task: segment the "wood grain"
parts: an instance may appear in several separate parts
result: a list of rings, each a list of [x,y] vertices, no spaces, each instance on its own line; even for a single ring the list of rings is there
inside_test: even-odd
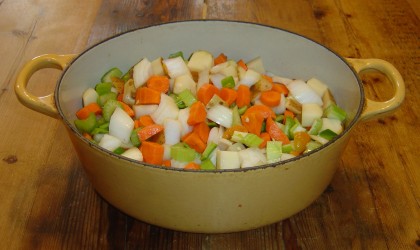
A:
[[[35,2],[19,0],[0,0],[0,86],[0,132],[0,249],[402,249],[420,249],[420,194],[419,119],[420,43],[420,2],[415,0],[363,1],[328,0],[292,1],[260,0],[146,1],[123,0],[67,1],[40,0]],[[136,28],[172,21],[203,18],[203,12],[208,19],[220,19],[256,22],[297,32],[327,46],[344,57],[379,58],[389,61],[400,71],[406,83],[406,99],[400,109],[390,116],[357,125],[330,186],[311,206],[291,218],[259,229],[229,234],[193,234],[168,230],[141,222],[122,213],[101,199],[90,185],[71,146],[62,123],[32,111],[19,104],[12,90],[16,75],[23,63],[35,56],[45,53],[78,53],[106,38]],[[368,72],[362,75],[368,97],[382,101],[392,96],[393,89],[382,73]],[[46,70],[36,74],[31,80],[30,89],[40,95],[52,92],[60,71]]]

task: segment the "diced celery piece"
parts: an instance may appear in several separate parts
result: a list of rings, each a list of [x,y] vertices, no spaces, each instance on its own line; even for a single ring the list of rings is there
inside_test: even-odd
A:
[[[203,170],[215,170],[216,168],[216,167],[212,162],[210,159],[206,159],[201,162],[201,167],[199,167]]]
[[[211,121],[207,122],[208,127],[213,128],[213,127],[217,127],[219,125],[217,123],[213,122],[209,122]]]
[[[231,137],[231,141],[236,142],[242,143],[243,145],[243,141],[245,137],[248,133],[244,132],[237,131],[235,130]]]
[[[168,58],[173,58],[180,57],[184,60],[185,60],[183,54],[183,52],[182,51],[178,51],[178,52],[173,53],[168,56]]]
[[[130,136],[130,140],[133,145],[133,146],[138,147],[141,145],[141,142],[138,135],[138,131],[142,128],[137,128],[132,131]]]
[[[266,149],[267,161],[271,163],[271,162],[275,162],[280,160],[282,153],[282,142],[278,141],[267,141]]]
[[[129,71],[128,71],[121,77],[122,81],[123,79],[125,83],[126,82],[130,79],[132,78],[133,72],[133,68],[130,68]]]
[[[107,129],[109,128],[109,124],[111,123],[104,121],[106,122],[101,123],[103,124],[98,124],[99,126],[97,127]]]
[[[242,124],[238,108],[235,104],[234,107],[232,109],[232,126],[238,125],[242,125]]]
[[[328,140],[332,140],[333,138],[337,136],[337,134],[331,130],[329,129],[328,129],[321,131],[319,134],[319,136]]]
[[[103,107],[105,103],[109,100],[116,100],[117,98],[117,94],[113,92],[110,92],[99,96],[97,102],[99,106]]]
[[[292,139],[292,135],[293,136],[291,132],[291,129],[295,124],[296,123],[294,119],[288,116],[287,115],[284,129],[285,134],[287,135],[289,139]]]
[[[260,132],[265,132],[266,130],[266,121],[264,120],[262,124]]]
[[[284,115],[282,114],[278,115],[277,115],[275,119],[276,122],[282,122],[284,119]]]
[[[243,115],[248,108],[247,106],[244,106],[240,108],[239,107],[238,111],[240,115]]]
[[[250,133],[247,133],[244,138],[243,137],[242,143],[249,147],[258,147],[264,140],[258,136],[254,134]]]
[[[306,153],[316,149],[320,147],[321,145],[322,147],[322,144],[316,141],[311,141],[307,143],[306,146],[306,150],[304,152]]]
[[[184,162],[189,162],[194,161],[194,160],[196,156],[196,151],[188,146],[187,144],[183,143],[178,143],[176,144],[171,146],[170,154],[172,158],[173,159],[177,161]]]
[[[328,118],[337,119],[341,121],[344,121],[346,118],[346,112],[335,104],[333,103],[332,102],[324,111],[324,116]]]
[[[92,135],[99,134],[105,134],[109,133],[109,129],[107,128],[97,127],[93,129],[91,133]]]
[[[106,82],[112,82],[112,77],[116,77],[119,78],[123,75],[122,71],[118,68],[114,67],[104,74],[101,79],[101,82],[105,83]]]
[[[121,147],[119,147],[112,152],[119,155],[120,155],[125,152],[125,149]]]
[[[99,96],[100,96],[107,93],[111,92],[112,84],[111,82],[100,82],[102,83],[98,83],[95,87],[95,89]]]
[[[173,98],[173,99],[177,105],[177,106],[179,109],[183,109],[187,107],[180,97],[178,96],[180,95],[177,95],[173,93],[169,95]]]
[[[190,90],[188,89],[186,89],[184,90],[178,94],[178,96],[186,106],[190,107],[191,105],[197,101],[197,100]]]
[[[82,133],[89,133],[93,131],[97,126],[97,123],[96,116],[94,113],[90,113],[88,117],[85,119],[78,119],[74,121],[74,123],[77,129]]]
[[[293,151],[294,150],[293,145],[293,143],[288,143],[290,144],[282,145],[282,151],[283,153],[287,153],[287,154]]]
[[[208,159],[212,152],[217,148],[217,144],[213,142],[211,142],[207,144],[206,148],[202,154],[201,156],[201,160],[205,160]]]
[[[111,116],[117,107],[123,108],[122,107],[122,106],[117,100],[109,99],[105,104],[103,108],[102,113],[103,116],[106,121],[110,121]]]
[[[228,76],[224,78],[221,81],[222,87],[229,88],[234,88],[235,86],[235,81],[233,77],[234,76]]]
[[[322,119],[318,118],[319,119],[315,119],[308,133],[308,134],[313,135],[317,135],[322,126]]]

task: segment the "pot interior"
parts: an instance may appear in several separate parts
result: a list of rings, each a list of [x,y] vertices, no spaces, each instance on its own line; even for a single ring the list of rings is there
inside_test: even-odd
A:
[[[305,80],[314,77],[319,79],[328,85],[339,106],[346,110],[348,114],[346,130],[350,129],[358,119],[363,105],[363,89],[357,76],[345,60],[327,48],[311,40],[291,32],[271,27],[255,24],[231,21],[200,20],[194,21],[176,22],[152,26],[132,31],[113,37],[94,46],[79,55],[71,65],[66,69],[57,85],[55,96],[58,109],[65,122],[76,132],[72,120],[76,119],[75,113],[82,105],[81,97],[84,90],[89,87],[93,87],[99,82],[102,75],[112,67],[118,67],[124,72],[146,56],[150,61],[160,56],[165,58],[173,52],[182,51],[186,57],[196,50],[206,50],[217,56],[221,51],[234,60],[243,59],[245,62],[259,56],[263,59],[265,69],[277,75],[289,78],[299,78]]]

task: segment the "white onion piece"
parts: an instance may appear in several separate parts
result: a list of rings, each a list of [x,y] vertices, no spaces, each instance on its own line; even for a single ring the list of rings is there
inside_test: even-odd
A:
[[[136,147],[133,147],[126,150],[126,151],[121,154],[121,156],[122,156],[135,160],[139,161],[143,161],[143,156],[140,150]]]
[[[181,169],[183,169],[188,162],[183,162],[172,159],[171,160],[171,167]]]
[[[227,60],[226,62],[220,63],[214,66],[210,69],[210,73],[213,74],[220,74],[223,69],[229,66],[229,64]]]
[[[283,114],[286,109],[286,98],[283,93],[281,93],[281,97],[280,102],[278,106],[272,108],[272,110],[275,112],[273,113],[279,114]]]
[[[171,145],[169,145],[165,143],[166,144],[163,144],[164,149],[163,160],[171,160],[171,154],[170,156],[171,149]],[[166,138],[165,139],[166,141]]]
[[[322,126],[320,130],[320,132],[326,130],[326,129],[330,129],[332,131],[337,134],[339,134],[343,131],[343,127],[340,120],[336,119],[328,118],[322,118]]]
[[[273,76],[272,79],[274,83],[281,83],[286,85],[290,84],[293,80],[292,79],[278,76]]]
[[[210,52],[199,50],[201,51],[195,51],[191,56],[187,65],[190,70],[194,72],[201,72],[205,70],[209,70],[213,65],[214,63],[213,56]]]
[[[210,129],[208,140],[208,143],[212,142],[216,144],[218,144],[219,141],[221,137],[219,135],[219,129],[218,127],[214,127]]]
[[[153,74],[152,65],[150,61],[146,58],[143,59],[133,67],[133,77],[135,89],[143,85]]]
[[[310,86],[322,99],[322,97],[327,89],[328,89],[328,86],[326,84],[315,78],[312,78],[307,81],[307,85]]]
[[[83,102],[83,106],[86,106],[92,103],[96,103],[98,98],[98,95],[96,91],[92,88],[87,88],[83,93],[82,98]]]
[[[164,129],[165,140],[165,144],[172,145],[173,145],[180,142],[181,136],[181,122],[178,120],[177,120],[169,118],[165,119],[163,123]]]
[[[266,71],[263,64],[261,57],[257,57],[252,60],[246,63],[248,69],[251,69],[261,74],[265,74]]]
[[[181,137],[187,134],[193,130],[193,126],[188,125],[187,121],[188,121],[189,114],[190,108],[184,108],[186,109],[181,109],[178,114],[178,119],[181,124]]]
[[[121,146],[122,142],[116,137],[108,134],[104,134],[100,141],[98,145],[105,149],[110,150],[108,151],[113,151],[119,147]]]
[[[216,104],[207,111],[207,118],[224,127],[229,128],[232,126],[232,119],[233,115],[232,110],[222,105],[218,104]]]
[[[152,104],[148,105],[133,105],[133,109],[135,114],[135,117],[137,120],[140,116],[149,115],[156,111],[156,110],[158,107],[158,105]]]
[[[309,86],[303,81],[301,80],[295,80],[290,83],[287,86],[290,92],[290,93],[299,103],[304,104],[309,103],[313,103],[317,104],[321,106],[323,105],[323,102],[320,96]]]
[[[132,96],[132,92],[135,92],[134,84],[132,80],[128,80],[124,85],[123,96],[123,102],[130,105],[134,105],[135,104],[135,100]]]
[[[219,169],[236,169],[240,168],[241,164],[239,153],[236,151],[226,151],[218,150],[217,153],[216,168]]]
[[[163,58],[161,57],[159,57],[157,58],[151,62],[152,69],[153,73],[153,75],[165,75],[164,68],[163,70],[162,62]]]
[[[130,136],[132,131],[134,127],[134,122],[132,118],[122,109],[118,107],[117,107],[113,113],[110,119],[109,128],[109,134],[118,138],[119,139],[124,143],[130,143]]]
[[[307,103],[309,104],[303,104],[302,107],[302,119],[301,123],[303,127],[308,127],[312,125],[314,120],[322,117],[323,113],[323,111],[322,107],[316,104],[312,103]]]
[[[251,69],[248,69],[245,73],[245,75],[241,78],[239,83],[242,84],[246,85],[249,87],[250,87],[259,81],[261,77],[261,74]]]
[[[282,153],[281,158],[280,156],[280,161],[282,161],[294,158],[295,156],[291,154],[286,153]]]
[[[244,168],[258,166],[266,163],[266,157],[262,151],[258,148],[248,148],[243,150],[239,151],[239,155],[241,162],[241,167]]]
[[[190,90],[193,95],[195,95],[197,90],[196,89],[197,84],[196,83],[189,74],[185,74],[175,78],[173,89],[173,91],[175,94],[179,94],[180,93],[186,89]]]
[[[199,71],[197,85],[197,90],[198,90],[205,84],[209,83],[210,81],[210,75],[208,70],[204,70],[200,72]]]
[[[170,77],[171,78],[175,78],[186,74],[190,75],[191,74],[189,69],[187,65],[183,59],[181,58],[183,57],[176,57],[174,58],[170,58],[163,60],[163,64],[165,65],[167,72]]]
[[[98,144],[100,142],[104,135],[105,134],[95,134],[94,136],[93,134],[93,138]]]
[[[179,111],[179,109],[175,102],[173,98],[163,93],[161,93],[161,97],[160,102],[157,109],[152,113],[150,114],[154,122],[158,124],[163,124],[164,120],[168,118],[177,119]]]
[[[223,87],[221,82],[225,77],[224,75],[220,74],[211,74],[210,77],[210,79],[214,86],[215,86],[219,89],[221,89]]]

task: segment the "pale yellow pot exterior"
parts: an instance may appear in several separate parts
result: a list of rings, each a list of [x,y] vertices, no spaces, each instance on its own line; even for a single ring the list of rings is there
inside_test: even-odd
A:
[[[99,44],[84,52],[68,65],[74,56],[47,55],[36,58],[27,64],[19,75],[15,87],[16,94],[21,102],[30,108],[48,115],[62,118],[75,149],[93,186],[103,198],[122,211],[140,220],[156,225],[180,231],[214,233],[242,231],[255,228],[276,222],[293,215],[310,205],[325,189],[330,182],[339,163],[339,159],[350,137],[350,131],[357,122],[387,114],[397,108],[404,99],[404,83],[397,70],[387,62],[375,59],[348,59],[353,67],[345,60],[321,45],[298,35],[275,28],[246,23],[219,21],[189,21],[155,26],[126,33]],[[347,128],[343,134],[322,148],[304,156],[275,165],[240,170],[207,172],[203,171],[186,171],[160,167],[146,166],[103,150],[83,138],[74,127],[75,111],[81,107],[81,97],[84,90],[90,86],[94,86],[102,74],[110,68],[116,66],[126,70],[144,57],[151,59],[182,50],[186,56],[198,49],[208,50],[214,54],[223,52],[232,58],[248,60],[261,55],[267,69],[282,76],[306,79],[316,77],[327,83],[339,103],[348,113]],[[374,102],[364,98],[362,86],[356,73],[366,68],[378,68],[389,76],[396,90],[395,96],[387,102]],[[38,97],[31,95],[26,89],[27,81],[34,72],[43,67],[66,68],[53,95]]]

